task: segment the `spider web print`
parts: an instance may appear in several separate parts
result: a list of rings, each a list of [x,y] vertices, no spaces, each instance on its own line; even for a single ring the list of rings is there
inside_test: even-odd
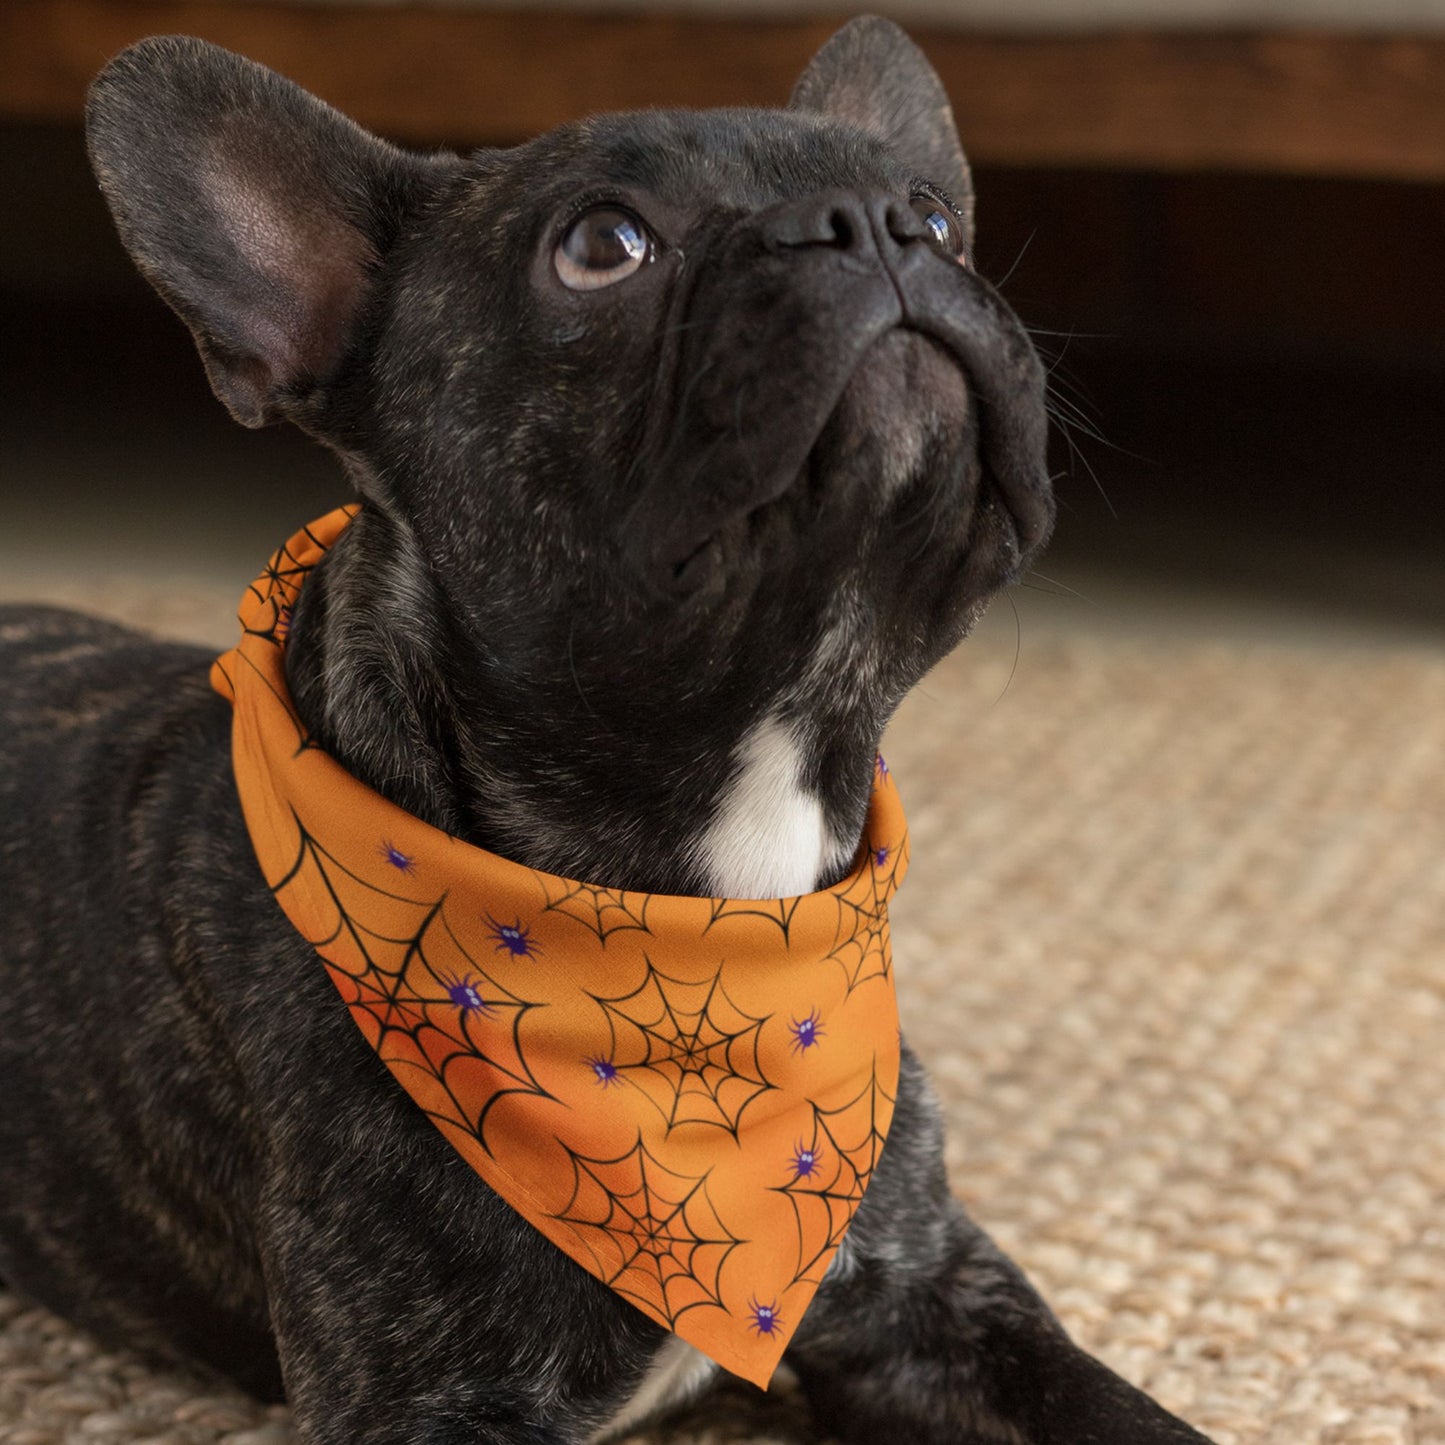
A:
[[[629,930],[650,933],[646,921],[647,895],[606,888],[538,874],[545,896],[544,910],[558,913],[586,927],[604,947],[612,934]]]
[[[599,1277],[618,1293],[632,1297],[673,1329],[680,1315],[703,1305],[721,1308],[720,1273],[732,1251],[747,1242],[731,1232],[720,1219],[706,1191],[706,1176],[685,1176],[662,1165],[645,1147],[639,1134],[637,1145],[617,1158],[592,1158],[565,1148],[574,1171],[574,1189],[566,1207],[552,1217],[571,1226],[593,1254]]]
[[[860,1204],[882,1150],[894,1100],[878,1081],[876,1060],[868,1083],[854,1099],[834,1110],[823,1110],[814,1104],[811,1136],[800,1141],[793,1162],[794,1178],[778,1189],[793,1205],[798,1234],[798,1262],[793,1282],[819,1283]],[[879,1116],[881,1101],[889,1106],[881,1129]]]
[[[287,542],[270,557],[261,575],[246,590],[267,610],[270,620],[263,626],[243,624],[243,634],[257,637],[278,648],[282,647],[289,631],[292,603],[316,561],[299,558]],[[236,688],[226,664],[231,658],[252,670],[283,708],[297,734],[297,753],[319,746],[306,729],[289,696],[275,687],[253,660],[238,650],[216,661],[234,696]],[[299,534],[324,553],[328,546],[307,527]],[[359,507],[345,509],[353,517]]]
[[[738,917],[756,917],[764,919],[778,927],[785,943],[790,942],[790,929],[793,917],[802,899],[796,896],[789,898],[753,901],[722,899],[709,899],[711,913],[706,932],[722,919]]]
[[[775,1087],[761,1071],[758,1056],[759,1035],[767,1019],[747,1015],[732,1002],[721,983],[722,966],[712,978],[693,983],[664,975],[646,957],[647,974],[642,983],[629,994],[612,998],[594,997],[607,1015],[613,1047],[608,1059],[620,1078],[634,1087],[656,1108],[670,1130],[683,1123],[720,1127],[736,1137],[743,1112],[757,1097]]]
[[[907,863],[908,845],[906,837],[897,847],[870,849],[866,868],[860,872],[843,892],[835,895],[838,909],[837,941],[826,957],[843,968],[849,994],[873,978],[888,979],[891,975],[892,959],[886,906],[897,888],[899,872]]]
[[[470,1136],[490,1155],[485,1129],[494,1105],[512,1094],[551,1098],[534,1077],[521,1048],[520,1025],[527,1013],[540,1005],[523,999],[500,984],[459,941],[444,914],[445,897],[419,901],[376,887],[345,866],[310,834],[296,818],[300,839],[296,861],[272,890],[278,897],[289,887],[300,885],[329,899],[336,920],[327,933],[308,940],[321,954],[362,1032],[389,1068],[418,1070],[436,1085],[417,1103],[434,1121]],[[415,910],[415,927],[403,935],[376,932],[363,922],[369,900],[380,899]]]

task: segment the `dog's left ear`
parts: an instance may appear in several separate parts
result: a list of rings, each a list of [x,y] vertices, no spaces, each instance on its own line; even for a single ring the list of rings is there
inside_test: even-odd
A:
[[[143,41],[113,59],[90,88],[86,134],[92,163],[124,243],[141,270],[191,328],[216,394],[238,420],[250,426],[302,415],[317,388],[338,372],[357,339],[358,323],[387,250],[431,188],[459,162],[409,154],[389,146],[269,69],[199,40],[171,35]]]
[[[876,16],[861,16],[849,22],[826,42],[809,64],[794,89],[789,106],[844,120],[880,137],[923,179],[943,187],[964,217],[967,244],[973,245],[974,199],[969,168],[955,126],[951,108],[938,75],[919,47],[893,22]]]

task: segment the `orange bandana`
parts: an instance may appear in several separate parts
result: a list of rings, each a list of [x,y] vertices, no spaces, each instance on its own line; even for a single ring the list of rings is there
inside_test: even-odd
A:
[[[361,784],[311,741],[288,696],[281,649],[303,578],[356,512],[343,507],[291,538],[241,600],[242,642],[213,665],[212,686],[234,703],[233,764],[246,822],[267,883],[294,926],[315,948],[358,1027],[406,1092],[485,1182],[568,1256],[646,1313],[734,1373],[765,1386],[842,1240],[874,1170],[891,1121],[900,1057],[886,906],[906,870],[907,840],[900,800],[880,758],[858,864],[836,887],[791,899],[737,900],[643,894],[577,882],[518,865],[432,828]]]

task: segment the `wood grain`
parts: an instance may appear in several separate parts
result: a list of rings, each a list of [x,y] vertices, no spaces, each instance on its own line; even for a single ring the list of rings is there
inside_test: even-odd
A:
[[[110,54],[145,34],[194,33],[272,65],[381,132],[410,141],[472,143],[516,140],[588,112],[646,105],[777,104],[785,99],[795,75],[837,22],[831,19],[788,20],[368,6],[226,3],[222,0],[6,0],[0,7],[0,116],[70,121],[78,118],[89,79]],[[1445,179],[1445,39],[1329,34],[1109,34],[1071,37],[974,35],[924,29],[914,32],[944,76],[967,147],[977,161],[1033,166],[1103,166],[1168,170],[1276,171],[1437,181]]]

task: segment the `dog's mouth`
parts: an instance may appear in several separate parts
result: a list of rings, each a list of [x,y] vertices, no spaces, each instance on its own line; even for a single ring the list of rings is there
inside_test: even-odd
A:
[[[906,293],[896,321],[852,337],[852,366],[834,371],[833,385],[818,388],[787,419],[789,428],[776,447],[779,461],[724,489],[682,487],[672,492],[666,514],[649,523],[647,497],[628,520],[628,532],[638,562],[656,590],[679,600],[714,586],[780,530],[805,547],[818,516],[848,505],[878,526],[902,525],[895,511],[917,519],[918,504],[904,495],[923,491],[930,497],[927,530],[937,545],[957,544],[961,528],[985,496],[997,500],[1006,535],[993,535],[995,571],[1011,575],[1042,547],[1052,524],[1054,508],[1045,465],[1045,418],[1042,377],[1023,330],[999,301],[1001,317],[958,315],[958,308],[912,305]],[[918,476],[950,448],[949,485],[928,486]]]
[[[800,497],[816,498],[825,491],[830,469],[820,452],[821,440],[809,452],[802,466],[782,485],[743,511],[738,511],[701,537],[684,555],[670,559],[664,558],[659,565],[659,577],[676,597],[694,593],[711,578],[724,570],[728,552],[748,552],[764,535],[773,521],[793,509]]]

